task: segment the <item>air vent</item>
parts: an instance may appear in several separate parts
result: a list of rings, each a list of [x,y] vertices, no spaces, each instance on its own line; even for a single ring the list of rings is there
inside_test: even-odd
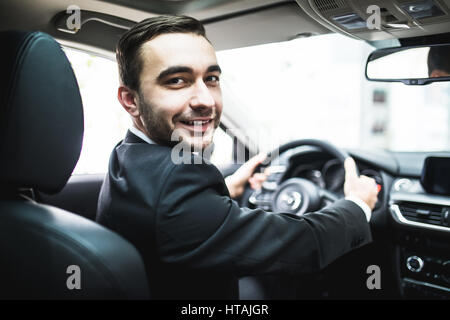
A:
[[[322,12],[341,8],[346,7],[346,4],[344,0],[314,0],[314,2],[318,10]]]
[[[398,204],[398,206],[401,213],[407,220],[435,225],[444,226],[444,211],[446,207],[438,205],[408,202],[402,202]]]

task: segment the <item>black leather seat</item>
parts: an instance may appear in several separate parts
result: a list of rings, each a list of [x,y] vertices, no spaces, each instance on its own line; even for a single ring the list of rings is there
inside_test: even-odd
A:
[[[0,64],[0,219],[0,299],[145,299],[149,298],[146,275],[141,258],[133,246],[118,235],[91,221],[66,211],[50,206],[36,203],[32,198],[32,191],[37,190],[51,194],[60,191],[68,180],[79,157],[83,134],[83,113],[81,99],[73,71],[59,44],[48,35],[38,32],[0,31],[0,41],[2,45]]]

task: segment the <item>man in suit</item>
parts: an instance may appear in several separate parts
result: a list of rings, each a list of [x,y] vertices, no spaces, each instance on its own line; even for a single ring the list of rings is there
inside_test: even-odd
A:
[[[340,200],[318,212],[306,214],[301,217],[283,213],[272,213],[257,209],[240,208],[232,198],[242,193],[248,181],[256,188],[265,177],[252,176],[253,169],[264,159],[258,156],[245,164],[233,175],[225,180],[217,169],[191,150],[205,150],[211,144],[214,130],[219,124],[222,107],[220,84],[220,72],[214,49],[206,37],[203,26],[195,19],[183,16],[160,16],[142,21],[123,35],[118,43],[117,52],[121,84],[118,90],[118,98],[122,106],[131,116],[133,123],[124,140],[116,146],[111,155],[108,174],[102,187],[98,208],[97,221],[117,232],[133,243],[142,255],[147,269],[150,289],[154,298],[165,299],[179,298],[196,299],[238,298],[238,277],[248,275],[271,274],[303,274],[319,270],[340,256],[371,241],[371,235],[368,221],[377,198],[377,188],[373,179],[357,176],[355,164],[351,158],[346,161],[345,199]],[[189,163],[174,161],[173,149],[181,143],[188,148]],[[173,141],[175,131],[178,139]]]

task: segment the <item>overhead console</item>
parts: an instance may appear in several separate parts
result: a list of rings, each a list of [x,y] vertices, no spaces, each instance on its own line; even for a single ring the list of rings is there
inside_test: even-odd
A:
[[[299,6],[309,15],[318,22],[332,31],[341,33],[356,38],[369,41],[373,41],[400,38],[408,38],[447,32],[450,30],[450,0],[334,0],[296,0]],[[375,13],[374,8],[379,9],[379,28],[374,28],[373,19]]]

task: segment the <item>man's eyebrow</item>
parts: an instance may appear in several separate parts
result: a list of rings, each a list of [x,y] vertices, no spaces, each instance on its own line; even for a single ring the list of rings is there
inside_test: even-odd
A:
[[[218,65],[213,65],[209,67],[208,67],[207,71],[208,73],[211,72],[217,72],[221,73],[222,72],[220,66]]]
[[[164,70],[158,75],[157,80],[157,81],[161,81],[164,78],[170,75],[178,73],[193,73],[193,69],[183,66],[172,66],[174,67],[170,67]]]

